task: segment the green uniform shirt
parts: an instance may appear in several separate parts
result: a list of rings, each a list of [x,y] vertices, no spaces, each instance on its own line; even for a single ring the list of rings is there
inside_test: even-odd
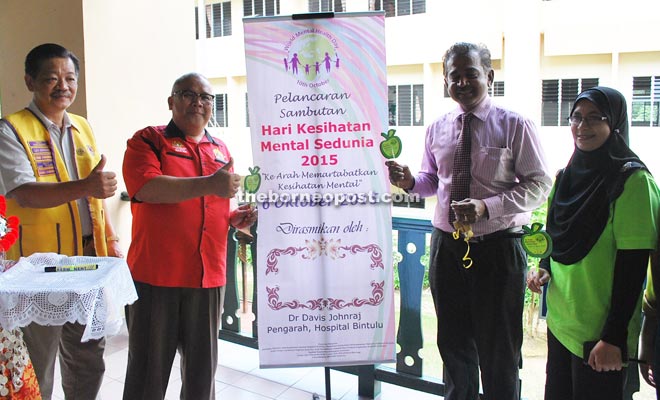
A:
[[[660,207],[660,193],[652,176],[645,171],[636,171],[625,181],[623,193],[610,207],[610,216],[600,237],[592,249],[583,259],[572,265],[565,265],[551,260],[552,277],[549,284],[547,296],[547,325],[558,340],[572,353],[579,357],[583,356],[583,342],[599,340],[610,309],[616,253],[620,249],[655,249],[658,235],[658,211]],[[628,354],[636,354],[637,345],[640,328],[641,308],[641,292],[640,301],[628,327]]]

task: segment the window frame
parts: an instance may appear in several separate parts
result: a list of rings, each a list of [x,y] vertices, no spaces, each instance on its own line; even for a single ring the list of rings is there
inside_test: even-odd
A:
[[[424,84],[405,84],[403,85],[388,85],[388,122],[389,126],[424,126]]]

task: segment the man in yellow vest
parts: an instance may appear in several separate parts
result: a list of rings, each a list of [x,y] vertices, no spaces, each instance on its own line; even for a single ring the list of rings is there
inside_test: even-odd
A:
[[[73,53],[58,44],[42,44],[31,50],[25,59],[25,84],[34,97],[29,107],[0,119],[0,192],[7,196],[7,214],[19,216],[21,223],[19,241],[7,255],[11,260],[38,252],[53,252],[73,256],[122,256],[113,227],[105,210],[104,199],[114,195],[117,187],[116,173],[104,171],[106,159],[97,149],[91,128],[85,118],[65,112],[75,99],[79,72],[79,61]],[[43,326],[34,323],[23,329],[25,339],[36,373],[43,399],[52,399],[55,359],[59,349],[60,364],[64,393],[67,399],[94,400],[100,388],[105,368],[103,358],[105,339],[80,342],[85,326],[72,322],[61,326]]]

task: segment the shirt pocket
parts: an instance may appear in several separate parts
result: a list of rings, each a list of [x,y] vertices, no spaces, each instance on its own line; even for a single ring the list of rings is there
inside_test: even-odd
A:
[[[483,181],[497,183],[514,183],[516,180],[514,162],[511,150],[507,148],[491,147],[480,147],[476,158],[477,164],[471,168]]]
[[[36,252],[44,253],[46,252],[61,253],[60,224],[57,223],[53,224],[21,224],[19,227],[20,234],[18,243],[21,256],[28,256]]]

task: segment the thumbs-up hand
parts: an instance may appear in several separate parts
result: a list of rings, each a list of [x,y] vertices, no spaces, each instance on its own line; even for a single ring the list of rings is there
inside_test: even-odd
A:
[[[215,194],[221,197],[231,198],[235,196],[240,186],[241,178],[239,175],[229,171],[233,169],[233,158],[231,158],[227,164],[226,164],[211,176],[215,190]]]
[[[104,170],[107,160],[104,154],[99,162],[85,179],[87,186],[87,196],[89,196],[101,199],[107,198],[113,196],[117,188],[116,173]]]

